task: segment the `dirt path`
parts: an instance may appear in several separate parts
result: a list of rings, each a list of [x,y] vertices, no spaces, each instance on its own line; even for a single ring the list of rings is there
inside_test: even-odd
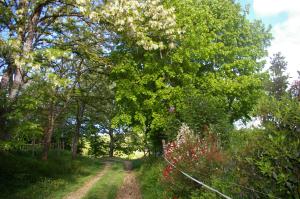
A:
[[[119,190],[118,191],[116,199],[141,199],[141,195],[138,183],[135,176],[134,172],[130,171],[126,171],[126,175],[124,179],[123,184]]]
[[[79,199],[83,198],[92,187],[106,172],[111,166],[111,163],[109,162],[107,162],[103,170],[102,170],[95,176],[90,179],[91,180],[86,181],[84,185],[77,190],[68,194],[68,195],[63,198],[64,199]]]

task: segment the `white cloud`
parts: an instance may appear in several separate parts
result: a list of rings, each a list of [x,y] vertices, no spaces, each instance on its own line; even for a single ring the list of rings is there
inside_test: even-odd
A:
[[[292,17],[289,17],[288,20],[280,24],[274,26],[273,32],[274,38],[272,42],[272,46],[270,47],[269,52],[271,55],[276,52],[281,51],[286,58],[288,62],[288,71],[293,78],[297,78],[297,70],[300,70],[300,12],[299,14]]]
[[[254,11],[256,16],[261,18],[268,17],[274,17],[279,14],[283,13],[287,13],[287,18],[285,21],[276,23],[273,26],[272,32],[274,38],[271,46],[269,50],[269,54],[270,56],[275,53],[280,51],[285,56],[288,63],[288,72],[293,79],[297,78],[297,70],[300,70],[300,0],[254,0],[253,5]]]
[[[279,14],[283,12],[299,12],[299,0],[253,0],[253,7],[256,15],[261,16],[270,16]]]

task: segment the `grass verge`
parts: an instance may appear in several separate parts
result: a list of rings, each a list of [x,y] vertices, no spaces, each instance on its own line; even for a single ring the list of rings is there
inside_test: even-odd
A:
[[[61,198],[70,192],[75,190],[84,184],[84,182],[97,173],[103,166],[100,160],[93,159],[86,157],[79,156],[76,160],[72,160],[70,152],[64,151],[51,151],[49,155],[49,161],[41,161],[38,157],[33,157],[29,154],[25,153],[14,153],[0,152],[0,198],[13,199],[52,199]]]
[[[157,158],[147,158],[143,159],[133,160],[133,166],[136,171],[137,169],[137,174],[139,182],[140,182],[140,186],[142,197],[144,199],[164,198],[165,192],[164,188],[161,182],[162,173],[163,167],[163,163],[161,159]]]

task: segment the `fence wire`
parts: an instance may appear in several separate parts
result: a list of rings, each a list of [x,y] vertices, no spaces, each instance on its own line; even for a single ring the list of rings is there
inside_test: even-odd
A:
[[[228,196],[213,188],[194,178],[188,174],[184,172],[179,169],[173,164],[168,160],[167,159],[165,156],[164,158],[170,165],[176,169],[181,173],[188,178],[201,185],[207,189],[214,192],[227,199],[232,199],[232,198]]]

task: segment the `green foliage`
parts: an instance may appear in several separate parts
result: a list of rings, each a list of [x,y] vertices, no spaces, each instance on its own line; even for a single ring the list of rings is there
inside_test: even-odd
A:
[[[226,113],[225,106],[226,103],[224,99],[220,99],[219,97],[213,96],[208,95],[206,96],[202,94],[189,92],[184,100],[184,103],[182,103],[182,107],[178,107],[178,110],[181,120],[185,123],[198,134],[204,135],[205,127],[209,126],[212,131],[216,133],[221,138],[223,143],[225,143],[227,135],[226,135],[231,128],[229,118],[229,114]]]
[[[10,81],[9,85],[1,87],[1,92],[7,93],[10,98],[17,101],[16,111],[1,107],[1,118],[5,115],[2,111],[8,112],[11,118],[11,126],[7,131],[19,137],[40,137],[42,130],[52,129],[47,122],[47,116],[54,114],[54,128],[76,119],[76,103],[87,105],[86,112],[81,118],[83,127],[87,120],[106,129],[113,128],[115,135],[118,128],[130,132],[138,148],[149,148],[159,151],[161,138],[172,137],[171,131],[177,127],[180,122],[184,121],[197,130],[201,129],[204,124],[209,125],[223,136],[233,121],[247,117],[260,93],[262,75],[260,71],[263,65],[262,59],[265,55],[265,48],[269,45],[270,33],[260,22],[248,20],[240,5],[229,0],[205,1],[190,0],[178,1],[148,1],[137,3],[133,1],[106,1],[99,3],[92,1],[74,1],[64,0],[60,2],[51,1],[16,4],[10,2],[0,5],[0,9],[5,11],[5,16],[0,22],[0,30],[8,33],[6,38],[1,38],[1,59],[4,63],[4,71]],[[18,67],[21,73],[20,82],[16,82],[16,73]],[[19,118],[31,118],[30,123],[24,122]],[[187,113],[193,110],[196,116],[191,116]],[[26,38],[21,35],[31,35]],[[59,132],[55,131],[57,137]],[[129,8],[130,12],[125,11]]]
[[[285,62],[285,58],[280,52],[275,54],[274,54],[270,62],[271,65],[269,69],[270,73],[270,79],[268,83],[267,81],[266,89],[269,93],[269,95],[273,95],[276,99],[280,99],[285,93],[288,86],[288,82],[289,76],[285,74],[284,74],[286,70],[287,64],[286,60]]]
[[[299,186],[300,188],[299,180],[300,181],[299,171],[300,155],[299,157],[300,145],[299,129],[300,119],[300,105],[297,96],[290,95],[286,90],[287,86],[287,76],[284,74],[287,64],[279,52],[273,57],[271,64],[271,79],[267,86],[268,96],[267,95],[263,97],[257,107],[256,114],[261,117],[264,130],[261,136],[258,144],[255,148],[256,155],[249,160],[250,164],[255,165],[257,170],[262,174],[262,179],[265,181],[259,185],[264,190],[268,185],[277,184],[272,188],[268,187],[274,194],[279,196],[300,197]]]
[[[257,146],[257,156],[251,160],[251,164],[255,164],[263,175],[265,180],[276,183],[273,192],[280,196],[287,195],[300,197],[299,188],[299,183],[300,179],[299,172],[300,155],[299,157],[300,145],[299,129],[300,119],[300,105],[297,99],[293,99],[287,96],[281,96],[280,102],[271,96],[262,102],[259,107],[258,112],[264,119],[263,124],[265,128],[263,135],[261,137],[260,145]]]
[[[264,75],[260,73],[264,63],[260,61],[266,54],[265,48],[269,45],[270,35],[269,31],[258,21],[250,22],[243,13],[239,5],[231,1],[178,1],[166,1],[165,5],[175,8],[176,20],[178,26],[183,30],[183,34],[176,39],[176,48],[171,50],[151,51],[146,51],[140,47],[130,48],[124,43],[120,43],[112,53],[112,60],[115,66],[112,71],[112,77],[116,84],[116,102],[121,108],[121,112],[131,116],[131,126],[138,126],[146,135],[146,144],[151,145],[156,145],[152,139],[159,139],[160,134],[169,134],[172,138],[172,133],[167,132],[172,125],[178,125],[178,120],[189,121],[188,111],[200,113],[200,106],[203,114],[193,118],[191,126],[200,129],[202,123],[208,123],[215,126],[221,134],[226,131],[232,122],[243,118],[249,118],[249,113],[255,104],[258,97],[261,93],[262,86],[261,81]],[[174,114],[169,113],[170,107],[175,108]],[[207,104],[206,111],[202,108]],[[189,106],[189,100],[194,102]],[[195,121],[200,118],[199,124]],[[188,99],[195,95],[194,99]],[[226,128],[221,129],[222,125]]]
[[[108,144],[107,139],[106,141],[104,137],[100,137],[96,134],[97,135],[91,135],[88,140],[89,140],[89,143],[90,147],[88,151],[88,155],[92,155],[90,156],[95,157],[107,156],[108,154]]]
[[[292,84],[290,90],[289,88],[289,92],[292,96],[293,97],[298,98],[298,101],[300,101],[300,71],[298,71],[298,80],[295,80]]]
[[[177,20],[180,26],[185,30],[185,34],[180,41],[180,45],[172,55],[173,65],[182,69],[179,75],[182,83],[191,84],[195,86],[200,92],[218,97],[226,102],[225,106],[227,114],[230,114],[230,120],[233,121],[243,117],[247,117],[255,102],[261,88],[261,74],[258,72],[262,69],[264,62],[258,61],[259,57],[263,58],[266,54],[265,48],[269,45],[270,34],[259,21],[252,22],[248,21],[242,11],[239,5],[230,1],[198,1],[171,1],[168,3],[176,8]]]
[[[174,153],[184,159],[178,167],[234,198],[257,198],[266,196],[252,190],[257,190],[273,196],[299,198],[299,134],[300,114],[298,85],[293,85],[290,92],[286,93],[287,77],[284,73],[287,64],[279,53],[271,61],[271,78],[266,88],[270,96],[263,96],[256,107],[255,115],[262,119],[262,129],[233,131],[233,123],[238,120],[247,120],[257,101],[262,95],[263,83],[267,75],[261,72],[265,63],[266,49],[270,44],[271,35],[261,22],[249,20],[246,11],[234,0],[198,0],[132,1],[77,1],[63,0],[58,1],[25,1],[21,3],[6,1],[0,4],[0,12],[4,13],[0,23],[0,54],[0,68],[2,75],[0,90],[0,137],[11,140],[0,142],[0,150],[14,150],[27,143],[34,141],[40,144],[43,135],[50,144],[52,136],[56,142],[64,140],[66,150],[71,148],[72,138],[79,137],[78,153],[85,145],[89,147],[89,155],[99,157],[107,154],[111,145],[117,155],[129,154],[137,150],[157,155],[162,151],[162,139],[173,140],[181,122],[188,124],[198,137],[191,138],[190,142]],[[11,198],[59,197],[63,195],[59,188],[70,190],[81,182],[85,174],[90,175],[96,171],[96,162],[86,159],[87,163],[82,163],[82,158],[72,162],[64,153],[43,163],[30,157],[2,153],[4,158],[1,162],[1,190],[7,190],[0,194],[3,198],[12,192]],[[160,160],[144,160],[139,171],[142,191],[145,198],[156,198],[178,196],[185,198],[216,198],[215,194],[205,190],[188,180],[178,172],[174,171],[173,182],[162,178],[164,163]],[[100,181],[92,190],[86,198],[113,197],[123,177],[119,165],[103,177],[111,182]],[[189,157],[192,148],[202,144],[202,139],[215,148],[196,160]],[[231,183],[238,183],[251,189],[235,188]],[[47,130],[55,128],[49,135],[50,141],[46,134]],[[49,123],[49,117],[53,116],[54,121]],[[79,183],[70,180],[79,178]],[[38,169],[31,172],[33,166]]]
[[[85,133],[86,140],[89,144],[88,153],[88,155],[91,155],[93,157],[100,157],[106,155],[108,155],[108,140],[107,136],[99,136],[99,134],[98,130],[92,123],[88,123],[84,129]]]

